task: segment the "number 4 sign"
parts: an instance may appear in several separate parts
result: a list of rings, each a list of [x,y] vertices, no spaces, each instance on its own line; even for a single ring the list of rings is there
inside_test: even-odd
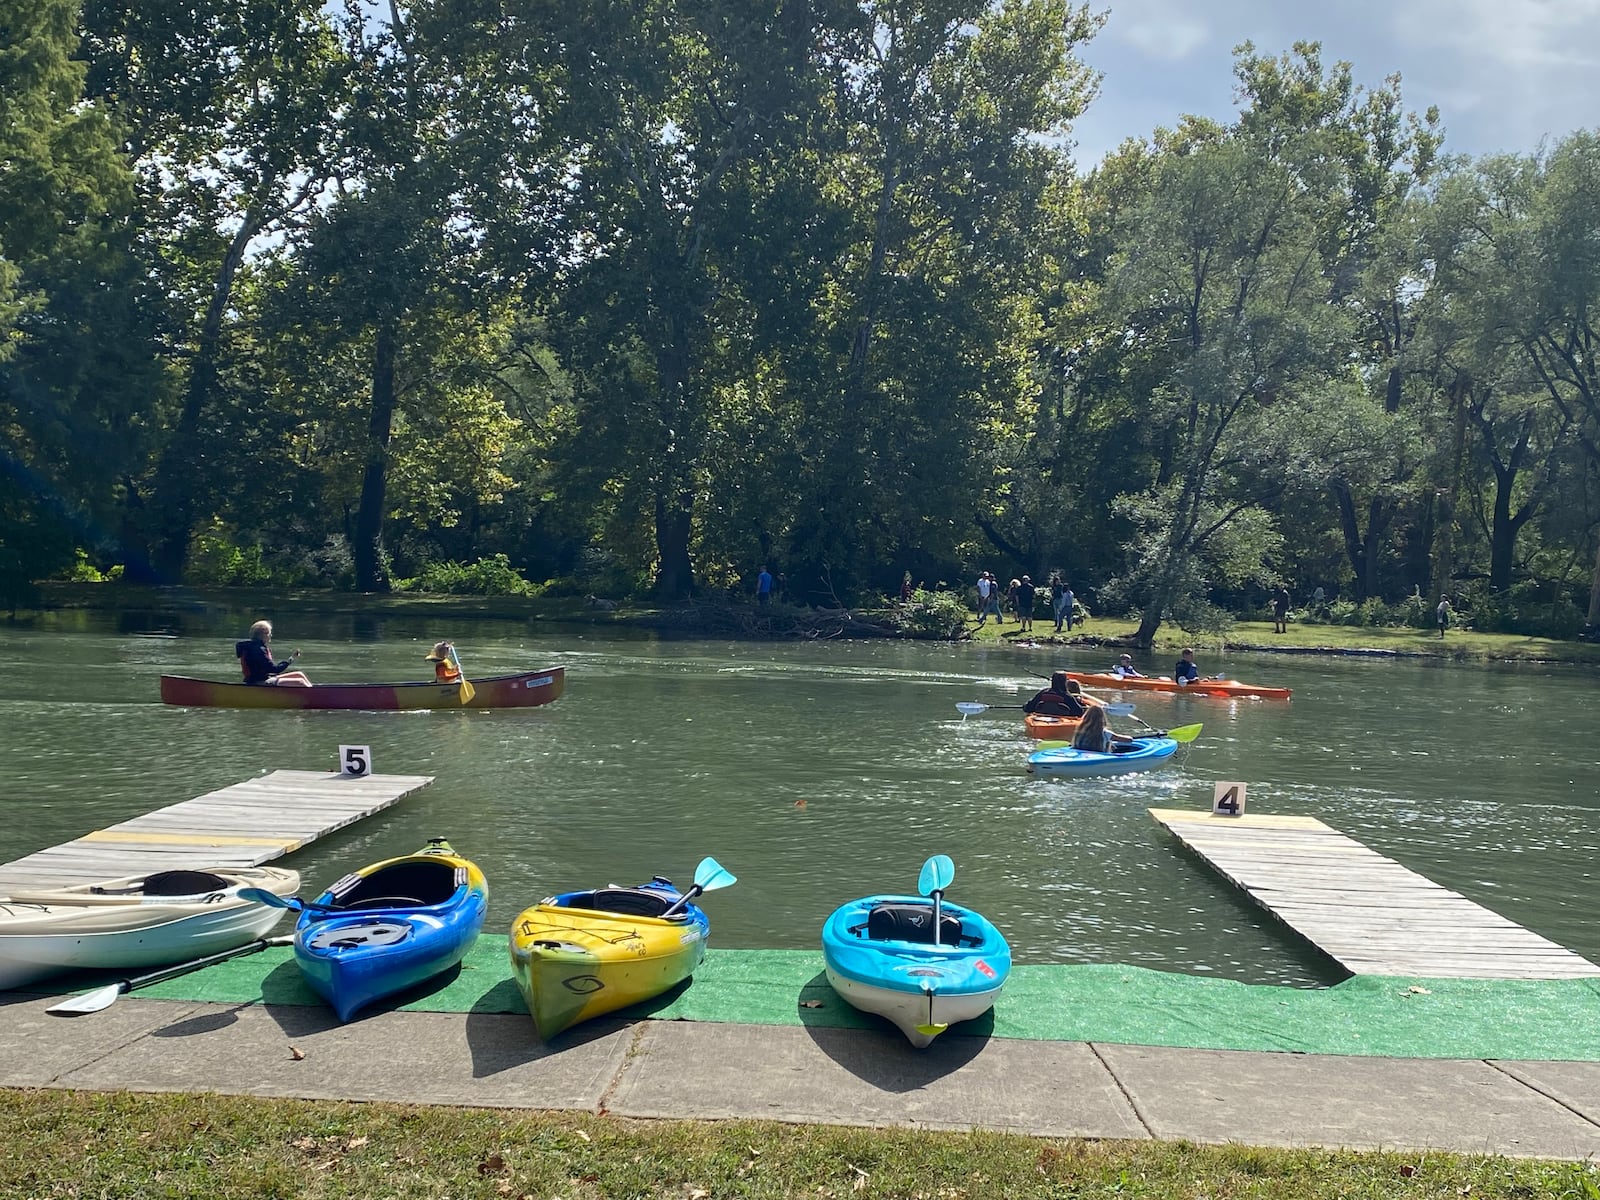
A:
[[[363,777],[369,775],[372,770],[370,747],[366,745],[340,745],[339,752],[340,773],[347,777]]]
[[[1214,787],[1213,815],[1231,816],[1241,816],[1245,808],[1247,787],[1243,782],[1217,782]]]

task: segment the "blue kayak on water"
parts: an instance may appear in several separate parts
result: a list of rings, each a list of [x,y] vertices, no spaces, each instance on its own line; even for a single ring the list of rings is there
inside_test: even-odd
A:
[[[1121,752],[1104,753],[1067,747],[1045,748],[1030,754],[1027,761],[1027,770],[1032,774],[1049,777],[1107,777],[1146,771],[1160,766],[1175,755],[1179,742],[1169,737],[1135,738],[1130,746]]]
[[[832,913],[821,930],[826,976],[833,989],[856,1009],[886,1017],[917,1047],[924,1047],[951,1025],[981,1016],[993,1007],[1011,970],[1011,948],[997,928],[977,911],[942,901],[942,892],[954,873],[948,857],[936,856],[924,870],[922,896],[875,895],[848,902]],[[935,866],[944,868],[943,875],[929,875]]]
[[[487,883],[479,867],[459,855],[442,839],[433,839],[425,850],[374,864],[342,878],[314,901],[303,905],[294,934],[294,955],[307,983],[335,1009],[341,1021],[349,1021],[362,1009],[382,999],[419,985],[456,966],[476,941],[487,912]]]

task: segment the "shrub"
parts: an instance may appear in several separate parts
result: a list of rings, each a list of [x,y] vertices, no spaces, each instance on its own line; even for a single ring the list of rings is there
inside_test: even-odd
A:
[[[506,555],[502,553],[470,564],[455,562],[436,563],[425,566],[414,579],[403,581],[402,590],[464,595],[531,595],[534,587],[512,567]]]
[[[969,614],[968,608],[958,593],[916,589],[909,603],[896,605],[891,611],[891,619],[898,630],[907,635],[955,640],[963,635]]]
[[[214,522],[194,536],[184,580],[192,584],[227,586],[260,586],[283,582],[268,564],[262,547],[257,544],[242,546],[234,542],[232,533],[219,522]]]

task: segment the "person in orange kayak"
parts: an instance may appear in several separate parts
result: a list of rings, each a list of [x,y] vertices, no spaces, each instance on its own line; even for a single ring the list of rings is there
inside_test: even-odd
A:
[[[1124,652],[1109,673],[1122,677],[1142,678],[1144,674],[1135,668],[1130,655]]]
[[[1052,673],[1050,686],[1039,691],[1023,706],[1024,712],[1051,716],[1082,717],[1089,706],[1083,701],[1078,683],[1068,678],[1066,672],[1059,671]]]
[[[426,660],[433,661],[435,665],[435,679],[438,684],[455,684],[460,682],[462,677],[453,654],[453,643],[446,641],[439,641],[425,657]]]

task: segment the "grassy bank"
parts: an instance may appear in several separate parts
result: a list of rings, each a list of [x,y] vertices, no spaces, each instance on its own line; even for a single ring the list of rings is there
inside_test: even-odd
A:
[[[619,1197],[706,1200],[728,1197],[915,1198],[922,1200],[1020,1200],[1096,1197],[1172,1200],[1293,1196],[1298,1200],[1541,1197],[1595,1200],[1600,1177],[1594,1165],[1444,1154],[1365,1153],[1196,1146],[1188,1143],[1086,1141],[993,1134],[782,1126],[768,1123],[641,1122],[582,1115],[205,1096],[0,1090],[9,1151],[0,1161],[0,1196],[39,1198],[98,1196],[385,1198],[424,1196],[590,1200]]]
[[[672,611],[625,603],[613,610],[597,610],[582,597],[466,596],[399,593],[383,595],[311,590],[200,588],[153,589],[118,585],[48,583],[39,587],[45,610],[165,611],[206,610],[283,614],[294,613],[418,616],[450,622],[490,619],[666,628],[681,634],[693,634],[693,610]],[[1292,653],[1331,653],[1373,652],[1470,662],[1528,661],[1600,664],[1600,644],[1452,629],[1443,640],[1432,630],[1290,623],[1286,634],[1274,634],[1270,622],[1241,622],[1225,637],[1188,634],[1170,624],[1159,630],[1153,657],[1164,660],[1190,644],[1205,658],[1234,650]],[[1031,634],[1022,635],[1016,621],[966,625],[972,639],[981,643],[1033,642],[1084,647],[1130,642],[1138,626],[1135,620],[1095,617],[1069,634],[1054,635],[1051,620],[1036,620]],[[708,636],[737,636],[739,625],[722,618],[744,609],[702,606]],[[861,609],[864,618],[884,615]]]

